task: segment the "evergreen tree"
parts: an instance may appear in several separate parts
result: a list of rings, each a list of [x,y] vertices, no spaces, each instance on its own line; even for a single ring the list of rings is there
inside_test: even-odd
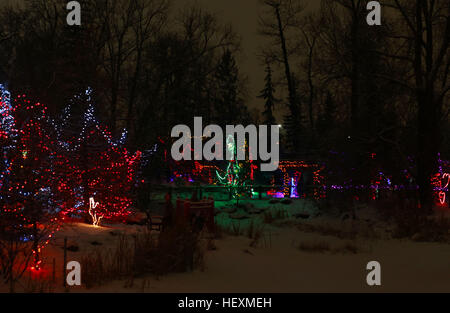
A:
[[[300,138],[302,134],[302,124],[301,103],[298,95],[297,88],[297,81],[292,74],[292,81],[295,98],[290,97],[289,100],[290,106],[290,110],[288,114],[284,116],[283,125],[287,135],[286,142],[287,149],[292,152],[298,152],[301,144]]]
[[[215,76],[217,87],[215,103],[215,119],[219,125],[234,124],[235,121],[238,121],[241,114],[239,104],[238,86],[239,76],[236,62],[230,50],[226,50],[218,64]]]
[[[272,71],[269,63],[268,62],[266,69],[265,85],[264,89],[260,92],[259,98],[265,99],[265,109],[263,112],[263,124],[270,125],[275,125],[276,122],[273,114],[275,103],[279,102],[275,97],[275,89],[272,80]]]

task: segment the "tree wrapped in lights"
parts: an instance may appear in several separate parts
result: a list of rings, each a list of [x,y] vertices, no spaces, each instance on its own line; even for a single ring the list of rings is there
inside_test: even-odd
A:
[[[248,185],[252,175],[251,174],[253,170],[252,163],[251,161],[239,162],[236,160],[237,152],[237,147],[233,136],[229,135],[226,142],[227,146],[228,153],[227,154],[232,156],[231,160],[228,161],[227,168],[223,173],[219,173],[219,171],[216,171],[217,180],[219,184],[229,187],[231,193],[233,198],[237,199],[244,195],[250,195],[251,191]],[[245,146],[239,149],[247,149],[247,143]]]
[[[13,114],[13,110],[10,101],[10,93],[0,83],[0,158],[1,162],[0,167],[0,189],[2,185],[4,180],[8,174],[10,170],[10,163],[7,157],[8,151],[14,148],[13,141],[17,133],[15,126]]]
[[[45,107],[40,103],[33,104],[23,96],[17,96],[12,107],[8,97],[6,101],[2,101],[2,121],[8,120],[8,127],[3,128],[2,142],[3,146],[3,163],[5,167],[2,172],[2,179],[0,183],[0,196],[2,200],[0,205],[1,219],[0,232],[2,240],[6,240],[9,245],[13,244],[17,246],[22,242],[31,241],[34,258],[34,266],[37,270],[41,261],[39,255],[41,250],[48,242],[60,225],[58,215],[60,208],[58,198],[58,183],[55,168],[56,163],[59,159],[51,137],[50,127],[46,124]],[[14,263],[12,259],[13,255],[9,254],[9,264]]]
[[[75,204],[72,210],[66,211],[67,214],[71,213],[82,214],[91,218],[94,225],[98,226],[101,220],[114,220],[121,221],[128,215],[132,200],[131,196],[136,172],[141,153],[132,154],[125,148],[124,143],[126,136],[126,132],[123,133],[119,141],[114,141],[110,132],[97,119],[94,114],[94,107],[92,101],[92,90],[88,89],[85,93],[75,97],[72,103],[87,108],[81,117],[70,115],[71,107],[67,108],[63,117],[59,123],[54,122],[54,126],[57,131],[59,146],[64,148],[67,157],[70,161],[71,171],[70,187],[75,196]]]
[[[23,227],[23,219],[21,212],[9,205],[11,193],[6,189],[12,163],[9,158],[11,158],[18,132],[16,131],[15,126],[12,107],[10,101],[10,94],[0,83],[0,273],[5,283],[9,283],[10,288],[10,292],[14,292],[14,286],[15,282],[23,273],[27,268],[32,251],[29,247],[22,239],[28,235],[31,235],[29,230]]]
[[[132,202],[130,196],[134,181],[134,176],[140,154],[131,155],[122,144],[124,135],[118,143],[111,140],[111,134],[93,117],[93,107],[90,101],[90,89],[82,100],[88,103],[86,112],[83,117],[81,131],[78,136],[73,135],[75,130],[70,123],[70,110],[66,109],[62,123],[57,123],[46,116],[46,107],[38,103],[32,103],[23,96],[18,96],[11,105],[10,94],[0,85],[0,236],[0,237],[0,270],[6,280],[13,284],[27,267],[28,261],[33,255],[33,269],[39,270],[41,265],[40,252],[59,229],[66,215],[78,210],[96,217],[96,223],[103,219],[122,218],[128,214],[128,210]],[[88,199],[95,197],[97,204],[93,207],[89,207]],[[23,265],[21,269],[17,269],[19,255]]]

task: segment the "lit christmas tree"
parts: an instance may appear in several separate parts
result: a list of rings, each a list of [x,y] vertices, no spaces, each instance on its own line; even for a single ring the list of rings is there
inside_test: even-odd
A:
[[[75,197],[75,204],[71,210],[66,211],[66,214],[73,213],[91,216],[93,225],[99,226],[101,220],[110,220],[123,221],[129,213],[129,209],[132,204],[131,194],[135,181],[136,172],[141,155],[140,151],[132,155],[125,147],[124,143],[126,136],[126,132],[123,133],[119,141],[114,141],[110,132],[99,123],[94,114],[94,107],[92,101],[92,90],[88,89],[85,93],[74,98],[74,102],[82,103],[87,109],[81,117],[72,116],[70,107],[66,108],[64,115],[59,123],[53,122],[54,126],[57,131],[59,146],[64,148],[66,156],[70,161],[70,185]]]
[[[46,123],[45,106],[38,103],[33,104],[23,96],[18,96],[11,105],[9,97],[5,97],[6,92],[4,90],[1,103],[2,111],[2,121],[8,121],[2,128],[3,163],[2,178],[0,185],[0,196],[2,200],[0,209],[1,215],[1,235],[7,235],[9,243],[21,241],[31,241],[34,255],[34,268],[39,269],[40,261],[40,251],[59,228],[60,222],[58,215],[61,209],[58,203],[58,187],[57,176],[54,170],[56,163],[59,159],[54,148],[54,142],[50,137],[49,127]]]
[[[216,172],[217,179],[219,184],[229,187],[231,192],[234,199],[237,199],[245,195],[251,195],[251,189],[248,185],[253,178],[253,174],[254,167],[251,161],[245,160],[247,161],[239,162],[236,159],[237,151],[237,147],[233,136],[229,135],[226,142],[227,146],[228,154],[232,156],[231,160],[229,160],[227,166],[226,170],[222,174],[217,171]],[[247,150],[247,143],[245,146],[240,148],[241,149]]]

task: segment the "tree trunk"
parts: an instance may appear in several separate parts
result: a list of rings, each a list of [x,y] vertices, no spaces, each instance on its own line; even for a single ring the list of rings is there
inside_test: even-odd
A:
[[[350,111],[351,115],[350,119],[351,125],[351,135],[353,138],[356,137],[359,132],[359,123],[358,119],[360,96],[360,52],[359,45],[360,47],[359,38],[359,26],[358,13],[354,11],[354,15],[352,23],[352,30],[351,35],[352,45],[352,62],[351,85],[351,106]]]
[[[433,106],[423,93],[419,98],[418,135],[418,156],[417,165],[418,175],[419,197],[422,211],[425,215],[431,212],[433,203],[431,180],[432,176],[437,168],[438,140],[437,136],[439,132],[436,120],[433,113],[434,109]]]
[[[433,205],[433,192],[431,182],[432,175],[437,171],[437,157],[439,150],[440,143],[439,118],[438,113],[440,104],[435,99],[435,93],[434,82],[431,74],[433,66],[433,39],[431,26],[429,21],[427,4],[422,0],[417,0],[415,18],[416,25],[414,66],[416,83],[416,94],[418,105],[418,133],[417,182],[419,187],[420,213],[425,214],[431,214]],[[425,16],[426,32],[427,39],[425,44],[423,40],[424,26],[423,16]],[[424,67],[424,58],[425,60],[425,70]]]
[[[315,123],[314,124],[313,109],[313,105],[315,93],[314,86],[312,78],[312,61],[313,55],[314,45],[310,47],[310,48],[308,64],[308,73],[309,95],[309,105],[308,110],[309,108],[309,113],[310,125],[311,129],[314,129]]]
[[[133,116],[134,110],[134,106],[136,99],[136,93],[138,81],[140,73],[141,62],[142,54],[142,47],[138,47],[138,52],[134,75],[131,88],[129,99],[127,117],[127,128],[128,132],[132,132],[130,131],[135,128],[131,126],[135,125],[134,124],[133,122],[134,120]],[[133,146],[137,143],[133,140],[133,142],[131,142],[132,147]],[[129,138],[135,138],[132,134]]]
[[[283,29],[279,6],[277,5],[275,8],[276,18],[277,18],[279,34],[280,38],[283,57],[283,61],[285,66],[285,71],[286,79],[288,84],[289,100],[289,107],[293,122],[293,123],[297,129],[300,129],[301,127],[300,115],[301,109],[300,103],[296,94],[296,91],[292,77],[286,44],[286,41]],[[293,134],[295,138],[291,138],[293,145],[294,150],[299,147],[298,134]]]

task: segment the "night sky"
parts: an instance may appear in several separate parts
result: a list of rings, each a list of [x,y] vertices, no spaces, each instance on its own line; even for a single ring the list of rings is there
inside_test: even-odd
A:
[[[258,56],[261,50],[260,47],[267,41],[258,34],[258,15],[262,10],[262,6],[260,0],[174,0],[174,4],[181,7],[186,4],[198,4],[205,8],[217,13],[221,17],[223,22],[231,24],[236,32],[241,36],[242,49],[242,53],[238,59],[241,72],[249,78],[249,96],[248,101],[249,107],[256,107],[261,110],[263,101],[257,98],[257,96],[264,85],[265,69],[265,65],[261,64],[261,60]],[[305,11],[310,10],[314,10],[320,6],[320,1],[316,0],[305,0]]]

